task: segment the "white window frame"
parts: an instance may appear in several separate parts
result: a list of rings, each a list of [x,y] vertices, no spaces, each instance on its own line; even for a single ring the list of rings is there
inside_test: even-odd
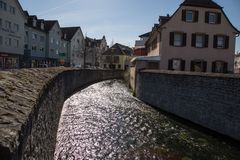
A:
[[[13,39],[13,47],[18,48],[19,48],[19,40],[15,39]]]
[[[224,70],[224,62],[220,61],[216,61],[215,64],[216,62],[215,71],[217,73],[222,73]]]
[[[6,20],[5,23],[6,30],[7,29],[11,29],[11,22]]]
[[[0,2],[0,9],[1,9],[5,11],[7,11],[7,4],[5,2],[1,1]]]
[[[7,37],[5,39],[5,43],[7,46],[11,46],[11,42],[12,42],[11,38]]]
[[[179,33],[174,33],[174,46],[182,46],[183,42],[183,34]]]
[[[172,62],[172,69],[178,71],[182,70],[181,69],[181,60],[179,59],[173,59]]]
[[[223,36],[217,36],[217,48],[225,48],[225,37]]]
[[[198,48],[203,48],[204,47],[205,39],[204,40],[205,36],[201,34],[196,34],[196,42],[195,46]]]
[[[186,10],[186,22],[193,22],[194,20],[194,12],[190,10]],[[188,14],[190,16],[191,13],[191,19],[187,19],[190,18],[189,16],[188,18]]]
[[[210,12],[209,15],[208,20],[209,18],[209,23],[212,24],[216,24],[217,22],[217,14],[212,12]]]

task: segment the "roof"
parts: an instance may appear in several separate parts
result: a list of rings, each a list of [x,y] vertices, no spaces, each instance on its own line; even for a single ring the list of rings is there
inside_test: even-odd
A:
[[[105,40],[105,36],[104,35],[102,39],[95,39],[88,37],[85,38],[85,42],[88,47],[100,46],[102,42],[102,40]]]
[[[122,45],[122,44],[117,43],[113,45],[113,46],[103,53],[103,55],[126,55],[131,56],[133,52],[133,51],[130,47]]]
[[[141,35],[139,35],[140,38],[147,37],[149,37],[151,32],[146,32],[148,33],[145,33]]]
[[[131,64],[132,63],[136,61],[156,61],[156,62],[160,61],[160,56],[137,56],[139,57],[135,57],[131,60]]]
[[[81,28],[79,27],[63,27],[62,29],[61,27],[62,35],[64,37],[61,37],[65,40],[70,41],[78,30],[79,29]],[[66,39],[64,36],[66,33]]]
[[[211,8],[222,9],[222,7],[220,6],[215,2],[211,0],[186,0],[179,6],[194,6],[207,8]]]
[[[59,23],[58,22],[57,20],[45,20],[44,23],[45,32],[46,30],[47,32],[51,30],[55,23]]]

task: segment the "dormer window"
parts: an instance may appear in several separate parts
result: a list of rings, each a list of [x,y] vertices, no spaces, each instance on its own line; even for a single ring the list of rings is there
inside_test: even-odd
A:
[[[188,10],[182,10],[182,21],[189,22],[197,22],[198,20],[198,11]]]
[[[67,37],[66,33],[65,35],[64,33],[64,39],[68,38]]]
[[[206,12],[205,15],[205,22],[211,24],[220,24],[221,22],[221,13],[210,12]]]

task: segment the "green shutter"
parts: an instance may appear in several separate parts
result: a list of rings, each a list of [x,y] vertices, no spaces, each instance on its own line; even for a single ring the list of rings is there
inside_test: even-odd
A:
[[[205,23],[209,23],[209,12],[205,12]]]
[[[229,47],[229,36],[225,36],[225,49],[228,49]]]
[[[208,47],[208,43],[209,39],[208,41],[209,37],[206,33],[205,38],[205,42],[204,40],[205,44],[204,46],[207,48]]]
[[[174,44],[174,32],[170,32],[170,39],[169,43],[172,47]]]
[[[182,21],[186,21],[186,10],[182,10]]]
[[[194,22],[198,22],[198,17],[199,13],[200,12],[196,11],[194,13]]]
[[[168,70],[173,70],[173,60],[171,59],[169,60],[168,61]]]

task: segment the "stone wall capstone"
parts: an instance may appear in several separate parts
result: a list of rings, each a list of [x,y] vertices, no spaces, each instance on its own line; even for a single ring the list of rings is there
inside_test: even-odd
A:
[[[3,160],[36,159],[43,160],[49,160],[53,159],[54,155],[58,125],[61,114],[62,107],[65,100],[70,96],[84,87],[91,84],[104,80],[118,78],[122,78],[122,71],[106,70],[79,70],[66,68],[33,69],[26,69],[0,72],[0,150],[0,159]]]
[[[231,137],[239,141],[240,139],[240,75],[230,75],[206,73],[193,73],[187,72],[165,71],[144,70],[139,72],[137,76],[136,94],[139,99],[153,106],[173,114],[220,133]]]

